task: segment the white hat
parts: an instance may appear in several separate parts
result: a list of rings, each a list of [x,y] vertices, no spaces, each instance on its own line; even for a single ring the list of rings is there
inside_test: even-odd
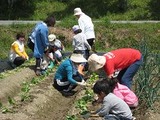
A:
[[[79,25],[74,25],[72,28],[72,29],[74,32],[80,29]]]
[[[106,58],[103,56],[98,56],[97,54],[93,54],[88,58],[89,70],[91,71],[95,71],[101,68],[105,65],[106,61]]]
[[[49,41],[51,42],[56,39],[56,36],[54,34],[50,34],[48,37]]]
[[[83,13],[81,9],[82,8],[75,8],[74,11],[74,15],[79,15],[83,14]]]
[[[84,58],[82,54],[79,54],[73,53],[70,58],[70,60],[76,63],[81,63],[86,62],[88,61]]]

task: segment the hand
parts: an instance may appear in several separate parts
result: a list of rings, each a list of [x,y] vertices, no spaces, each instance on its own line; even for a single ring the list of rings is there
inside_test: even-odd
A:
[[[84,81],[85,82],[81,81],[83,82],[77,82],[77,84],[82,86],[86,86],[86,82]]]

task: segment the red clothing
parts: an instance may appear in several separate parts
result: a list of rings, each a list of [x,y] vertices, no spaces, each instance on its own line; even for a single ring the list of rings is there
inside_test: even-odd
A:
[[[139,50],[128,48],[121,48],[123,49],[118,49],[107,53],[103,55],[106,57],[106,62],[104,66],[104,68],[108,76],[112,74],[116,71],[118,70],[118,71],[128,67],[135,62],[135,61],[140,60],[141,56],[141,54]]]

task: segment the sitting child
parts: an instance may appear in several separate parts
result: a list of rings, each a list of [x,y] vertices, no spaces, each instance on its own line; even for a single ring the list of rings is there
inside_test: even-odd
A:
[[[125,101],[127,103],[129,107],[137,107],[138,105],[138,98],[133,91],[128,88],[127,86],[120,84],[116,78],[113,78],[109,80],[110,85],[112,88],[113,93],[118,97]]]
[[[55,45],[56,47],[57,45],[57,49],[58,48],[60,52],[65,51],[65,48],[61,41],[59,39],[58,40],[54,34],[50,34],[48,37],[50,43]]]
[[[57,64],[59,65],[62,59],[62,55],[59,49],[56,45],[52,44],[50,44],[49,48],[45,53],[43,57],[43,61],[42,64],[45,63],[43,64],[47,64],[42,66],[45,66],[46,70],[48,68],[52,69],[56,63]]]
[[[112,93],[113,91],[113,95],[114,94],[118,97],[125,101],[128,105],[129,107],[133,107],[133,108],[138,106],[138,98],[133,91],[130,90],[127,86],[120,84],[116,78],[110,78],[112,79],[108,79],[107,81],[110,86],[111,90]],[[93,101],[99,103],[99,100],[95,100],[97,101]]]
[[[99,101],[103,102],[102,103],[102,107],[95,112],[91,114],[95,114],[101,117],[104,117],[104,120],[131,120],[133,119],[131,110],[130,109],[128,105],[121,99],[112,93],[112,90],[109,84],[108,83],[107,79],[102,79],[98,80],[94,85],[93,87],[93,91],[96,95],[97,94]]]

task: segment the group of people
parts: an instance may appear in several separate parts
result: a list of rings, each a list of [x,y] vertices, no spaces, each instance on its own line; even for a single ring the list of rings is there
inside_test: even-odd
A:
[[[102,103],[102,107],[100,109],[93,113],[98,115],[104,117],[105,120],[133,120],[132,113],[130,107],[138,107],[138,98],[135,94],[131,89],[134,76],[142,63],[142,55],[139,50],[131,48],[122,48],[108,52],[102,55],[98,55],[94,48],[95,38],[94,26],[90,17],[84,13],[82,11],[79,7],[74,9],[74,14],[78,19],[78,25],[74,25],[72,28],[74,34],[72,44],[73,48],[73,52],[70,57],[61,62],[62,58],[62,52],[64,48],[63,44],[58,40],[54,34],[49,34],[48,27],[54,27],[56,22],[53,16],[49,17],[44,21],[36,24],[29,37],[28,45],[32,50],[36,59],[35,71],[36,75],[40,75],[48,68],[52,68],[54,64],[58,64],[59,66],[54,76],[53,81],[53,87],[59,91],[65,96],[70,96],[74,95],[76,91],[74,91],[77,85],[86,86],[88,82],[84,78],[84,71],[88,71],[97,72],[95,71],[105,72],[106,76],[96,81],[93,87],[93,92],[97,95],[97,99],[93,102],[98,103]],[[25,60],[28,60],[29,58],[25,51],[24,46],[24,34],[20,33],[17,35],[17,39],[12,45],[10,53],[10,60],[17,66],[23,64]],[[92,55],[90,52],[91,49],[94,53]],[[118,72],[118,75],[114,74]]]

